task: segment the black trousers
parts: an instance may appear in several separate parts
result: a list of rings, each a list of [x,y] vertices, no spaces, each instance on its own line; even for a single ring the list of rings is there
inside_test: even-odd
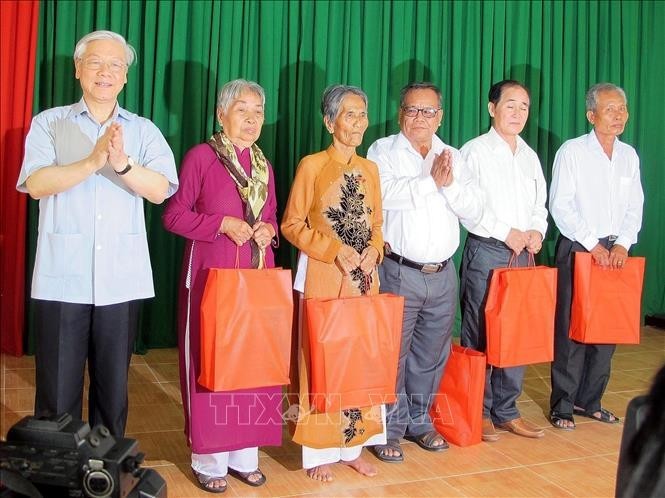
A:
[[[461,345],[485,352],[487,348],[487,340],[485,320],[485,307],[493,269],[507,267],[514,253],[503,242],[470,234],[466,241],[461,264],[460,297],[462,317],[461,326]],[[520,414],[516,403],[522,392],[523,380],[526,366],[503,368],[487,365],[486,371],[483,410],[483,417],[492,419],[494,423],[504,423],[519,418]],[[514,267],[523,267],[528,265],[528,252],[524,249],[513,263]]]
[[[88,418],[91,428],[100,423],[105,425],[114,436],[124,436],[128,410],[127,382],[129,365],[137,332],[140,300],[104,306],[35,300],[36,341],[35,361],[36,369],[35,416],[44,416],[66,412],[77,418],[82,418],[82,408],[85,364],[87,359],[90,383],[88,397]]]
[[[601,407],[601,400],[610,377],[611,361],[616,346],[603,344],[584,344],[569,339],[569,331],[573,286],[574,252],[587,252],[583,245],[561,236],[557,242],[556,257],[556,266],[558,270],[555,327],[554,360],[551,366],[551,381],[552,389],[550,401],[551,410],[569,414],[573,414],[573,407],[577,406],[591,412],[599,411]],[[608,250],[612,244],[607,238],[599,240]]]

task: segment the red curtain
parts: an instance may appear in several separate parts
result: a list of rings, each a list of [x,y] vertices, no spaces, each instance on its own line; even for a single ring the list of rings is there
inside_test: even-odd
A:
[[[22,341],[24,325],[25,281],[25,251],[27,198],[15,190],[23,154],[24,140],[30,123],[32,112],[39,5],[39,1],[8,0],[0,2],[0,68],[0,177],[0,347],[1,351],[19,356],[23,353]]]

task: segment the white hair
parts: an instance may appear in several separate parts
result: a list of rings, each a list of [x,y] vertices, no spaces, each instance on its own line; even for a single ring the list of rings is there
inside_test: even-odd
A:
[[[122,44],[124,48],[126,62],[128,67],[132,65],[136,57],[135,49],[127,42],[123,36],[112,31],[100,30],[89,33],[81,38],[76,45],[73,57],[75,62],[81,59],[85,53],[88,45],[91,42],[99,40],[106,40],[108,39],[116,41]]]
[[[263,88],[258,83],[242,79],[236,79],[225,84],[221,89],[218,95],[217,102],[217,109],[219,109],[225,114],[234,101],[245,91],[249,91],[260,97],[263,105],[265,106],[265,93]]]
[[[587,91],[585,99],[586,103],[586,111],[596,111],[598,98],[598,94],[603,92],[610,91],[615,91],[619,93],[623,99],[626,104],[627,100],[624,90],[620,87],[611,83],[599,83],[594,85]]]

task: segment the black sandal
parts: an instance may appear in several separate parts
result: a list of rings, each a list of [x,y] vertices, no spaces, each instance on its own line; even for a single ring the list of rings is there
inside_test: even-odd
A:
[[[414,442],[419,446],[427,451],[431,451],[435,452],[442,451],[449,448],[448,444],[444,437],[435,430],[431,430],[433,431],[426,432],[417,436],[412,436],[410,435],[404,436],[404,439]],[[432,444],[438,439],[442,440],[443,444],[439,445]]]
[[[572,414],[565,413],[551,410],[549,416],[549,420],[552,425],[556,428],[562,430],[573,431],[576,427],[575,422]],[[573,426],[564,424],[564,422],[571,422]]]
[[[248,485],[256,487],[263,485],[266,481],[266,477],[259,468],[255,470],[250,472],[242,472],[228,467],[228,473],[237,479],[243,482]],[[261,476],[257,480],[253,481],[249,478],[257,475]]]
[[[596,412],[591,412],[584,409],[579,408],[575,407],[573,411],[576,415],[588,418],[605,423],[611,424],[615,424],[620,422],[619,418],[609,411],[603,408],[599,408],[600,416],[598,417],[593,414]]]
[[[387,439],[387,443],[384,445],[376,445],[372,446],[371,450],[374,455],[380,460],[384,462],[391,463],[402,462],[404,459],[403,451],[398,439]],[[386,451],[390,448],[394,452],[399,452],[399,455],[388,455]]]

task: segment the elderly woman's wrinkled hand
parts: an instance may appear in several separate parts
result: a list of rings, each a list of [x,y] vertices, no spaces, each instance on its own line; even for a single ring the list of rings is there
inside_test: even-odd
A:
[[[268,223],[261,221],[257,221],[252,228],[253,230],[253,238],[257,244],[260,248],[264,248],[268,246],[274,236],[274,228]]]
[[[373,246],[367,246],[363,251],[360,257],[360,267],[362,271],[366,274],[371,274],[376,266],[379,256],[379,251]]]
[[[360,266],[360,256],[356,250],[351,247],[347,245],[342,245],[339,251],[335,260],[337,264],[343,272],[347,275],[352,271]]]
[[[245,244],[254,235],[254,230],[244,220],[230,216],[224,216],[220,229],[220,233],[224,234],[232,240],[236,245],[241,246]]]

